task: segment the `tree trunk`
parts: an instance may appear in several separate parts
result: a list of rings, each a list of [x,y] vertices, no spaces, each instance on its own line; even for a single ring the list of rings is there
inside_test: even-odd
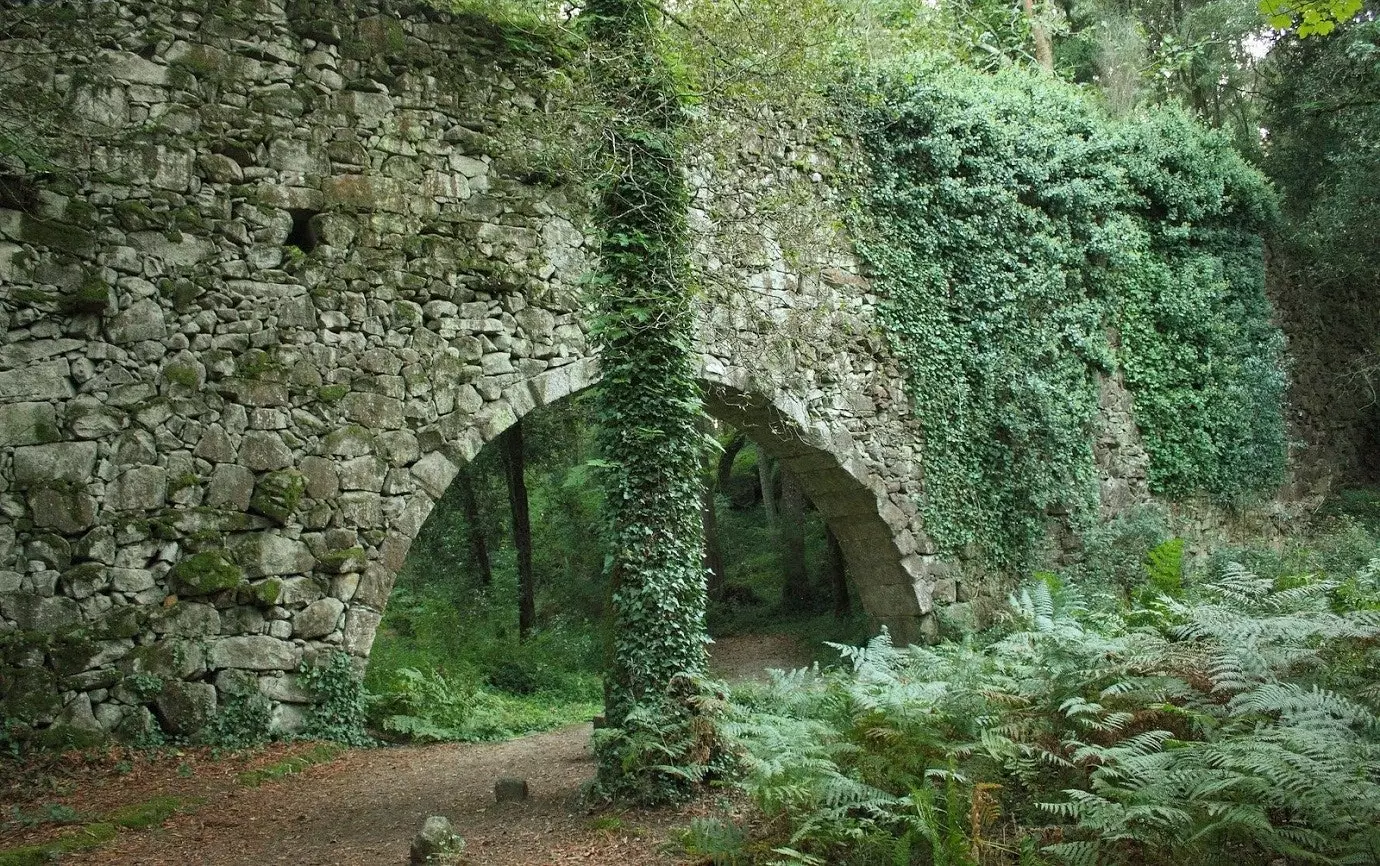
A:
[[[519,640],[526,640],[535,622],[535,592],[532,559],[532,543],[527,491],[525,480],[525,460],[521,422],[517,421],[502,436],[502,453],[509,494],[519,582]]]
[[[778,516],[778,534],[783,574],[782,607],[789,610],[802,610],[808,607],[811,599],[810,582],[805,551],[805,502],[803,492],[794,478],[784,468],[780,475],[781,507]]]
[[[1030,24],[1037,62],[1040,66],[1048,71],[1053,71],[1054,67],[1051,38],[1045,25],[1035,17],[1034,0],[1023,0],[1023,13]]]
[[[775,527],[777,522],[777,512],[774,486],[772,482],[772,474],[770,458],[765,450],[760,445],[756,445],[759,482],[768,527]]]
[[[828,554],[827,565],[834,602],[834,614],[836,618],[843,618],[851,612],[851,604],[846,577],[846,563],[840,543],[832,529],[826,527],[826,533]]]
[[[746,435],[740,433],[735,433],[725,447],[719,458],[715,480],[719,490],[727,491],[731,478],[733,466],[737,456],[747,443]]]
[[[723,555],[717,530],[716,497],[717,484],[711,479],[706,481],[702,504],[702,516],[704,543],[704,561],[707,577],[707,592],[710,599],[717,600],[722,598],[725,584]]]
[[[467,539],[473,565],[478,570],[480,585],[487,587],[492,584],[492,566],[476,494],[468,465],[457,477],[456,482],[459,488],[462,509],[467,529]]]

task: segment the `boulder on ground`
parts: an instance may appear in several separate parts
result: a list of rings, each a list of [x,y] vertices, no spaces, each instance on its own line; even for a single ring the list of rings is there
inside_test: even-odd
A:
[[[450,821],[442,816],[430,816],[425,822],[423,828],[414,839],[411,845],[409,862],[415,866],[422,864],[447,864],[447,866],[462,866],[465,862],[462,857],[465,844],[463,838],[455,833]]]
[[[500,803],[509,802],[518,802],[526,800],[528,796],[528,785],[526,779],[515,777],[501,777],[496,781],[494,790],[496,801]]]

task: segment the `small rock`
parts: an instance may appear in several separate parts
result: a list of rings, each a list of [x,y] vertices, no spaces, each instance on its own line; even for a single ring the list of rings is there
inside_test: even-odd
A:
[[[411,845],[409,862],[415,866],[419,864],[448,864],[459,866],[465,843],[462,837],[455,833],[450,821],[442,816],[432,816],[427,818],[422,829],[414,839]]]
[[[528,785],[525,779],[514,777],[500,777],[495,784],[495,793],[496,801],[500,803],[525,801],[528,797]]]

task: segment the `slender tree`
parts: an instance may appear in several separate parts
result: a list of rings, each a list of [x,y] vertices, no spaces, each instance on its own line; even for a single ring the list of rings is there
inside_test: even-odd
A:
[[[737,457],[748,441],[746,436],[740,432],[734,432],[727,443],[719,457],[715,481],[718,489],[726,491],[731,481],[733,467]]]
[[[1022,11],[1029,24],[1034,45],[1036,59],[1040,66],[1048,71],[1053,71],[1054,67],[1052,42],[1047,27],[1036,15],[1034,4],[1034,0],[1022,0]]]
[[[782,606],[787,609],[800,610],[809,607],[812,595],[805,546],[805,499],[804,494],[795,478],[783,468],[780,476],[781,500],[777,524],[780,549],[783,581],[782,586]]]
[[[841,545],[832,528],[826,527],[827,555],[827,570],[834,602],[834,614],[836,618],[843,618],[851,612],[851,605],[846,576],[846,564]]]
[[[472,562],[478,573],[480,585],[487,587],[492,584],[492,566],[483,521],[473,480],[471,476],[472,466],[467,466],[459,474],[456,479],[457,490],[466,526],[467,543],[469,548]]]
[[[517,421],[500,437],[503,460],[509,495],[519,580],[519,636],[523,641],[528,637],[535,623],[535,585],[532,561],[532,541],[528,498],[525,476],[525,457],[521,421]]]
[[[757,468],[762,501],[768,527],[775,527],[777,520],[776,493],[773,481],[772,461],[766,451],[759,445],[755,445],[757,453]]]

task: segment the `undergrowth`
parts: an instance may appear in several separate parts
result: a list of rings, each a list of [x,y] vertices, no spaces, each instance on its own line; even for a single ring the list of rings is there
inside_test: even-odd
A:
[[[1044,572],[1012,596],[1006,622],[997,630],[932,647],[894,647],[884,633],[864,647],[839,646],[840,668],[800,671],[739,691],[726,729],[743,755],[744,787],[769,820],[771,853],[713,862],[868,864],[1054,864],[1375,863],[1380,857],[1380,695],[1369,673],[1380,659],[1380,541],[1352,525],[1345,525],[1308,551],[1221,553],[1184,578],[1181,542],[1152,538],[1134,555],[1141,583],[1128,594],[1116,576],[1084,572],[1071,583]]]

